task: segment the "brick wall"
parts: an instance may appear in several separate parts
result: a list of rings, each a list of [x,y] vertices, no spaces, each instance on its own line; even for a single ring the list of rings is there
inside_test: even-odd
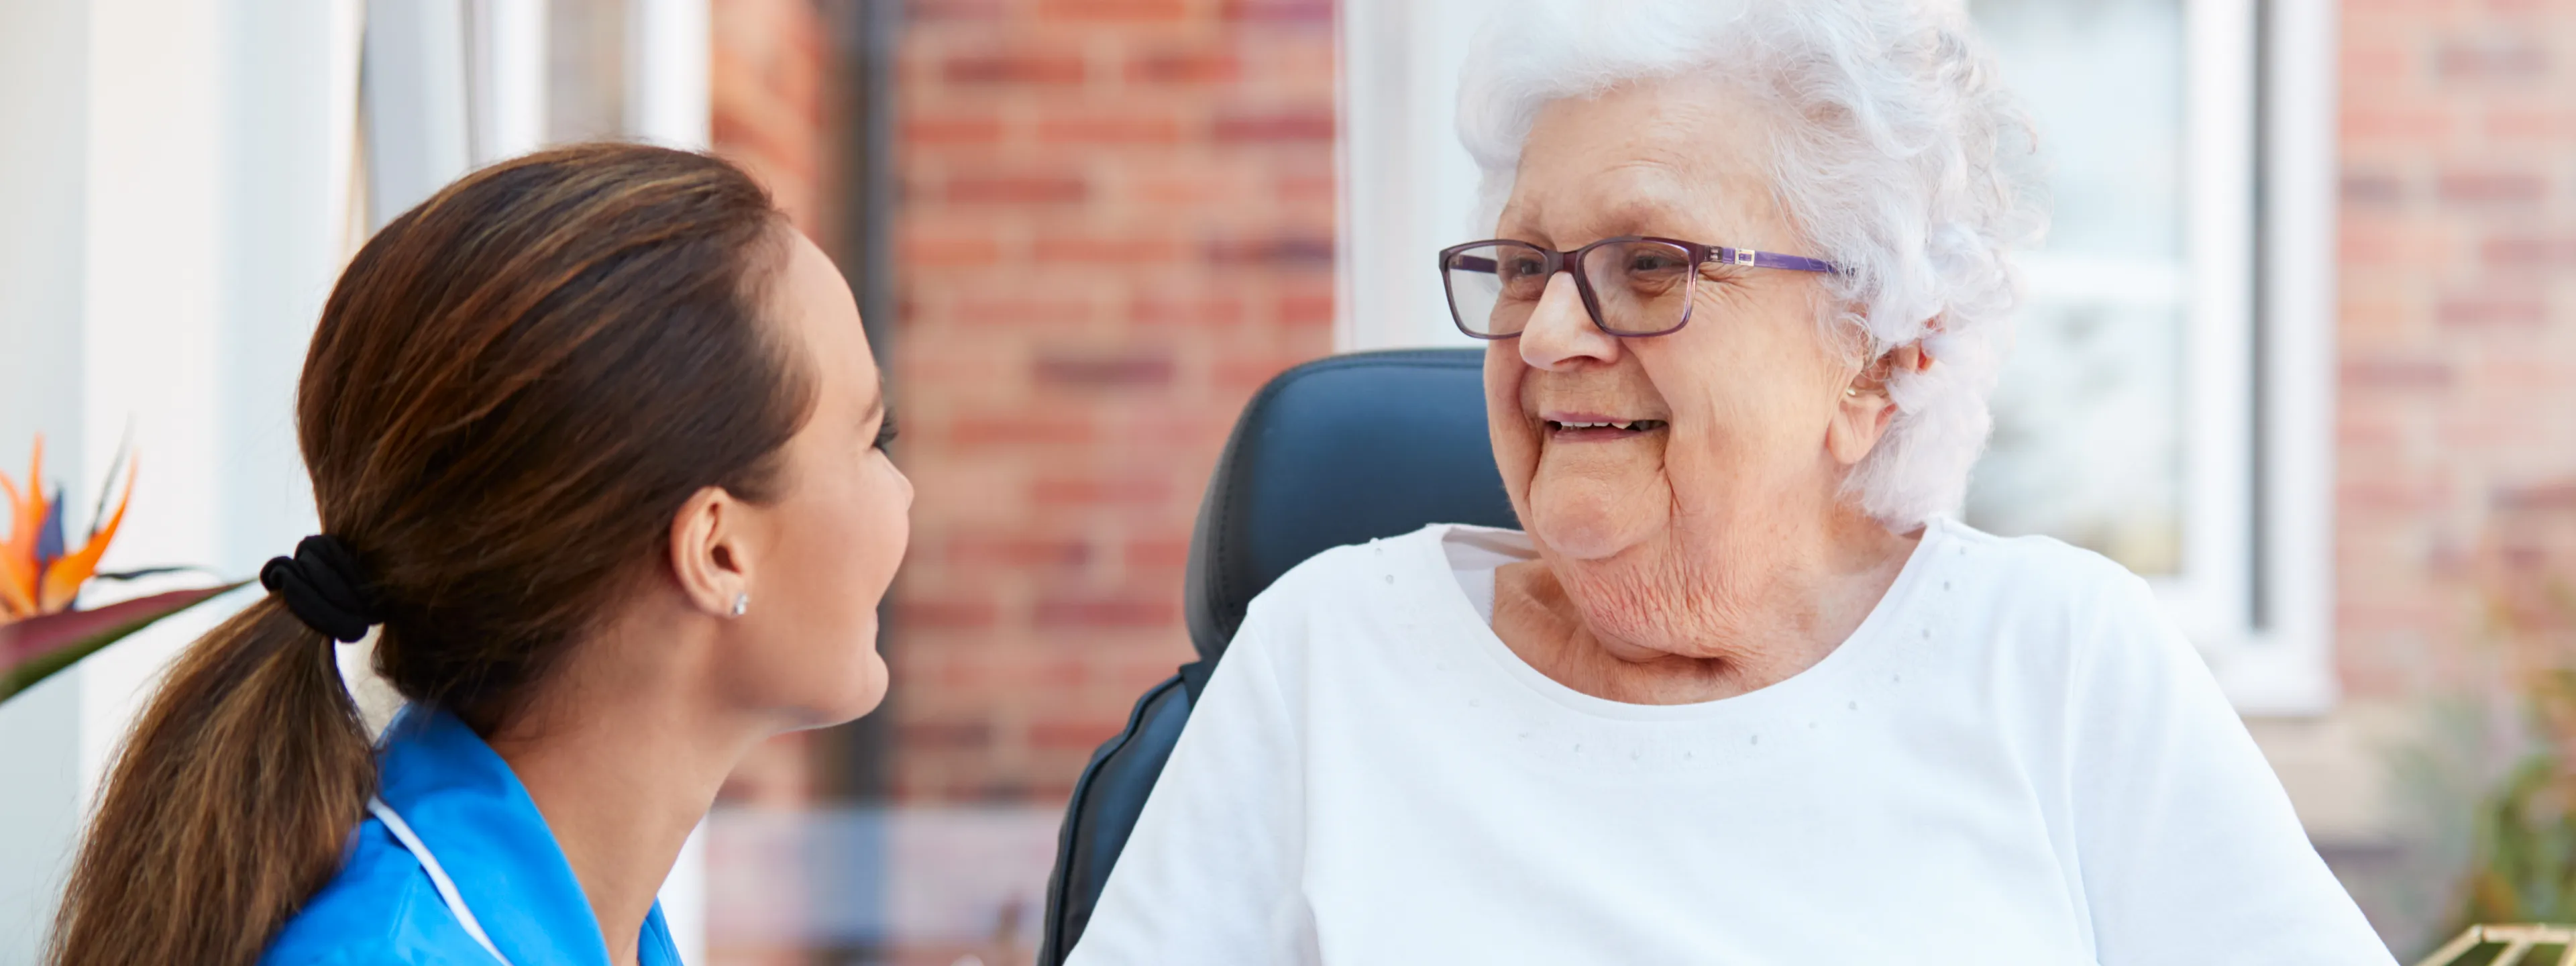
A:
[[[832,221],[841,192],[834,135],[841,120],[833,90],[835,53],[831,33],[814,0],[720,0],[711,5],[710,106],[712,143],[717,152],[747,168],[764,183],[798,227],[829,250],[834,250],[838,226]]]
[[[1094,746],[1120,728],[1132,700],[1189,656],[1179,593],[1196,504],[1234,415],[1256,387],[1279,369],[1330,351],[1334,185],[1333,41],[1329,0],[915,0],[901,45],[897,85],[902,200],[898,219],[900,460],[918,485],[913,550],[897,592],[894,792],[904,801],[1060,800]]]
[[[2576,3],[2565,0],[2354,0],[2341,5],[2340,360],[2337,489],[2338,658],[2347,692],[2359,700],[2406,698],[2458,682],[2484,633],[2486,600],[2477,564],[2499,513],[2576,478],[2576,180]]]

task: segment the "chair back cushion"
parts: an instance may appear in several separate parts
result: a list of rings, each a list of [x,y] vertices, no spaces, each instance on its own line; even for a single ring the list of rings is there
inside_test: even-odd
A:
[[[1491,453],[1481,379],[1482,349],[1374,351],[1329,357],[1292,368],[1272,380],[1247,404],[1211,477],[1194,533],[1184,606],[1194,647],[1210,661],[1222,655],[1253,598],[1289,568],[1328,548],[1407,533],[1436,522],[1518,527]]]

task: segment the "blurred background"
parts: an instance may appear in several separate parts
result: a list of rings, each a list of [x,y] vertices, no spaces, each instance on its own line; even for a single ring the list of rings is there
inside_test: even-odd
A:
[[[288,408],[314,315],[339,265],[372,228],[471,167],[558,141],[627,137],[709,149],[746,165],[841,266],[857,293],[904,421],[896,458],[918,484],[913,548],[884,623],[896,685],[885,709],[847,728],[782,737],[741,768],[664,895],[691,961],[724,964],[1027,964],[1064,802],[1090,751],[1121,728],[1133,699],[1188,658],[1181,575],[1200,491],[1238,408],[1272,374],[1333,351],[1456,343],[1430,264],[1438,247],[1491,234],[1469,222],[1476,172],[1451,134],[1455,77],[1482,5],[1462,0],[14,0],[0,6],[0,469],[40,432],[68,492],[96,492],[128,440],[144,469],[111,569],[192,563],[238,579],[313,528]],[[2056,227],[2025,263],[2030,292],[1991,450],[1960,513],[1981,528],[2063,537],[2147,574],[2249,720],[2318,844],[2403,959],[2468,922],[2576,917],[2576,387],[2576,0],[1971,0],[1969,7],[2037,121],[2053,166]],[[0,708],[0,962],[29,963],[89,790],[155,668],[223,609],[209,606],[126,641]]]

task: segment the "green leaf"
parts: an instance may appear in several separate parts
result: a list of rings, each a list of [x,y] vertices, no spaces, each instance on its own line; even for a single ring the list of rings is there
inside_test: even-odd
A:
[[[0,701],[4,701],[79,660],[166,617],[248,583],[243,580],[214,587],[167,592],[94,609],[51,614],[0,625],[0,686]]]

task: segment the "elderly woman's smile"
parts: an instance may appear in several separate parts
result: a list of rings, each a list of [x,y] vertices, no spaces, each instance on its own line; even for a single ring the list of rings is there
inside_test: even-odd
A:
[[[1669,410],[1634,366],[1625,372],[1535,373],[1521,379],[1516,408],[1527,415],[1520,421],[1493,420],[1498,435],[1508,433],[1520,437],[1513,449],[1532,454],[1522,466],[1525,479],[1516,495],[1526,520],[1546,519],[1545,529],[1575,557],[1609,556],[1635,543],[1649,525],[1657,524],[1672,495],[1664,476],[1666,451],[1673,438]]]
[[[1483,170],[1492,234],[1436,253],[1453,322],[1487,344],[1483,375],[1490,446],[1522,531],[1449,525],[1317,555],[1260,594],[1199,697],[1071,964],[1643,963],[2390,964],[2390,958],[2307,842],[2278,784],[2206,670],[2139,579],[2100,557],[2043,538],[1997,539],[1949,519],[1990,426],[1986,405],[2018,293],[2007,257],[2039,230],[2029,132],[1956,4],[1942,0],[1504,0],[1468,62],[1460,134]]]
[[[1546,410],[1541,417],[1547,425],[1550,442],[1598,442],[1630,440],[1666,427],[1665,420],[1609,415],[1588,411]]]

